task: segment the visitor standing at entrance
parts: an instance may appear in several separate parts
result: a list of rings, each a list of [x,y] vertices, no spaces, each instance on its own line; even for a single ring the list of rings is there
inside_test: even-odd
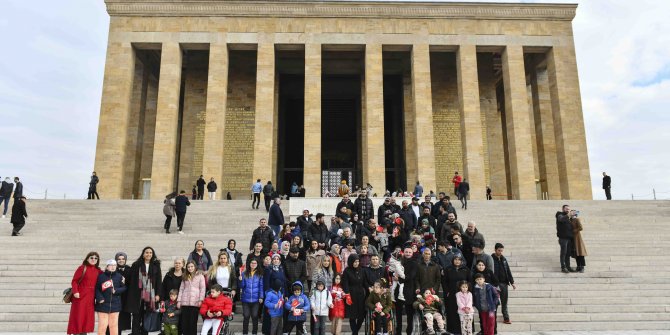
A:
[[[209,200],[215,200],[216,196],[216,191],[218,187],[213,177],[212,177],[207,185],[207,189],[209,194]]]
[[[96,198],[96,196],[99,201],[99,196],[97,192],[97,185],[99,181],[99,179],[94,170],[92,173],[91,179],[89,183],[88,199],[92,200]]]
[[[203,177],[203,175],[200,175],[200,176],[196,183],[197,187],[197,200],[203,200],[204,196],[204,192],[206,183]]]
[[[263,187],[261,183],[261,179],[257,179],[256,183],[252,184],[251,190],[253,195],[252,202],[252,209],[257,209],[259,208],[260,200],[260,193],[262,192],[263,188]]]
[[[458,193],[459,199],[462,205],[462,209],[468,210],[467,209],[467,198],[469,191],[469,184],[465,178],[464,178],[462,182],[459,184],[458,189]]]
[[[263,187],[264,203],[265,204],[266,212],[269,212],[271,200],[275,190],[271,182],[272,181],[268,181],[266,185]],[[260,183],[260,179],[258,179],[258,183]]]
[[[606,198],[607,200],[611,200],[611,177],[606,174],[606,172],[603,172],[603,176],[602,187],[605,191]]]
[[[458,198],[458,188],[461,182],[462,182],[462,178],[458,173],[458,171],[456,171],[453,178],[452,177],[452,182],[454,185],[454,193]]]
[[[6,216],[6,214],[8,209],[8,205],[14,186],[11,182],[10,178],[6,177],[4,181],[3,180],[2,185],[0,188],[0,204],[4,203],[4,207],[2,215],[3,220]]]
[[[17,236],[21,235],[20,231],[25,225],[25,220],[28,216],[26,209],[25,200],[26,202],[26,197],[22,195],[19,199],[14,201],[12,209],[11,222],[13,226],[12,236]]]
[[[274,238],[276,241],[279,237],[279,233],[281,228],[284,224],[284,217],[283,212],[280,207],[281,203],[281,198],[274,198],[274,204],[270,207],[269,214],[268,223],[274,232]]]
[[[414,189],[414,196],[417,197],[421,197],[423,193],[423,187],[418,180]]]
[[[183,226],[186,213],[187,209],[187,206],[190,206],[190,201],[186,195],[184,190],[180,190],[180,195],[176,197],[175,202],[175,210],[177,218],[178,233],[183,235]]]

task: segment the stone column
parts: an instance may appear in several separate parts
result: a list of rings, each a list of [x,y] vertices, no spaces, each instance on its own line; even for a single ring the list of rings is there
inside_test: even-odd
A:
[[[477,54],[475,45],[460,45],[457,57],[457,69],[458,89],[461,120],[462,136],[464,177],[468,180],[470,187],[470,199],[485,200],[486,188],[483,142],[482,133],[482,118],[480,106],[478,72],[477,69]]]
[[[531,138],[529,112],[523,53],[522,46],[507,46],[502,56],[503,76],[505,91],[505,117],[507,133],[509,158],[512,199],[527,200],[537,200],[537,193],[535,184],[534,165]]]
[[[582,111],[580,90],[574,45],[572,41],[567,45],[554,47],[547,54],[547,68],[549,76],[549,83],[556,141],[556,146],[562,198],[567,199],[592,199],[592,193],[583,116]]]
[[[182,66],[182,53],[179,43],[169,42],[162,45],[156,120],[152,169],[150,199],[163,199],[165,195],[176,190],[175,180],[176,154],[178,139],[178,124]]]
[[[274,43],[265,41],[258,44],[257,57],[256,93],[255,110],[254,152],[253,153],[254,160],[253,165],[253,181],[260,178],[264,183],[268,180],[274,180],[273,184],[276,185],[276,181],[273,172],[273,163],[275,159],[274,151],[275,141],[275,92],[275,54]]]
[[[434,136],[430,62],[429,44],[413,44],[411,64],[412,72],[412,88],[414,107],[416,143],[417,171],[417,178],[422,185],[426,193],[434,189],[437,193],[436,184]],[[412,191],[414,183],[410,183],[407,187]]]
[[[108,43],[101,105],[98,135],[94,168],[101,181],[96,191],[104,198],[113,199],[129,198],[131,194],[123,194],[124,158],[126,143],[125,135],[131,106],[132,91],[136,57],[132,45],[124,42],[113,42]]]
[[[557,200],[561,199],[561,192],[556,151],[556,146],[553,121],[551,101],[547,71],[546,69],[535,69],[531,75],[531,87],[533,95],[533,107],[535,118],[535,124],[538,147],[538,162],[541,178],[545,179],[543,191],[548,193],[549,200]]]
[[[303,180],[306,191],[306,196],[315,197],[321,197],[321,126],[321,93],[322,71],[322,51],[321,44],[315,43],[309,43],[305,45],[305,66],[304,119],[304,157]]]
[[[365,52],[365,88],[364,101],[365,107],[362,119],[363,157],[363,178],[361,187],[365,188],[365,183],[370,183],[373,187],[378,195],[384,193],[386,188],[385,181],[385,157],[384,124],[383,85],[383,57],[381,44],[367,44]]]
[[[207,93],[205,130],[203,164],[203,174],[208,181],[210,177],[214,177],[218,186],[217,195],[218,199],[222,199],[224,187],[223,182],[223,157],[225,124],[227,101],[228,73],[228,49],[226,43],[214,43],[210,45],[209,62],[209,67]]]

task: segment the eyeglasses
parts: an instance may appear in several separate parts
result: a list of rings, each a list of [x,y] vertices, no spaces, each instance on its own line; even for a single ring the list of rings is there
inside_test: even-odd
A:
[[[97,260],[98,258],[99,257],[91,256],[88,258],[92,260]]]

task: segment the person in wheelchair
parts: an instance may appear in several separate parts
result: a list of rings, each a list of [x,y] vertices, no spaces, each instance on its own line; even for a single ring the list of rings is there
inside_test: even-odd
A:
[[[414,304],[414,308],[418,310],[423,316],[426,322],[426,334],[436,334],[434,327],[434,321],[437,323],[438,333],[442,334],[446,332],[444,319],[440,312],[442,307],[442,303],[438,296],[431,290],[425,290],[423,295],[419,294]]]
[[[391,311],[393,306],[392,297],[391,298],[392,293],[385,289],[382,280],[379,280],[374,283],[372,293],[371,291],[366,301],[367,308],[371,313],[371,318],[374,322],[375,329],[374,332],[378,335],[388,335],[388,322],[391,316]]]
[[[204,319],[201,331],[201,335],[207,335],[210,329],[213,329],[212,334],[219,334],[223,326],[225,321],[232,313],[232,299],[228,296],[222,293],[223,289],[221,285],[215,283],[210,289],[210,294],[202,303],[200,307],[200,313]]]

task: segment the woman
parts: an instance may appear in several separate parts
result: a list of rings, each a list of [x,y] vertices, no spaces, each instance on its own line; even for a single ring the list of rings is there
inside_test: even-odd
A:
[[[246,268],[248,268],[252,260],[255,260],[259,265],[262,264],[264,256],[266,255],[263,253],[263,247],[262,243],[259,242],[254,245],[254,249],[253,252],[247,255],[246,264]]]
[[[252,321],[252,334],[257,334],[258,330],[258,324],[259,306],[262,304],[264,295],[263,278],[263,272],[262,268],[258,266],[258,262],[254,259],[252,259],[249,264],[249,268],[246,269],[242,276],[242,279],[240,283],[241,295],[241,299],[243,307],[243,334],[248,334],[249,324],[249,317]]]
[[[209,287],[215,284],[221,285],[225,291],[230,291],[231,298],[234,298],[236,294],[237,284],[237,277],[234,269],[229,259],[229,255],[225,250],[219,253],[217,261],[214,264],[208,271],[208,279]]]
[[[162,287],[162,283],[160,263],[153,248],[148,246],[143,249],[141,254],[135,262],[131,266],[128,277],[127,286],[127,303],[124,307],[125,311],[132,314],[132,333],[138,335],[147,333],[142,326],[144,315],[147,310],[150,311],[156,310],[161,297]]]
[[[71,283],[73,297],[72,298],[68,325],[67,334],[80,334],[93,332],[95,323],[95,317],[94,304],[96,283],[99,275],[102,272],[99,267],[99,253],[92,251],[87,254],[82,263],[77,269],[74,274]]]
[[[336,274],[342,274],[343,270],[342,261],[340,253],[340,246],[337,244],[333,244],[335,245],[332,245],[329,253],[328,254],[330,258],[331,262],[331,266],[333,270]]]
[[[458,307],[456,299],[456,294],[460,289],[458,283],[462,281],[471,282],[471,273],[469,269],[462,264],[462,257],[459,254],[452,259],[453,267],[449,268],[446,273],[446,283],[448,290],[445,294],[445,299],[447,304],[446,313],[448,333],[461,333],[460,319],[457,311]]]
[[[116,271],[125,279],[124,284],[128,282],[128,276],[130,268],[127,264],[127,254],[124,252],[117,252],[115,256],[115,260],[117,263]],[[124,330],[130,329],[131,325],[131,317],[129,313],[120,310],[118,320],[118,335]],[[121,296],[121,303],[122,309],[127,303],[127,292],[124,292]]]
[[[197,270],[204,272],[208,271],[211,266],[213,265],[213,261],[208,250],[204,248],[204,241],[200,240],[196,240],[194,249],[189,255],[187,261],[193,260],[196,264]]]
[[[378,254],[378,250],[377,249],[374,245],[370,244],[369,236],[365,235],[363,235],[360,241],[361,245],[356,248],[358,253],[360,254],[361,249],[364,245],[368,247],[368,254],[373,255]]]
[[[177,308],[181,309],[180,322],[182,326],[182,331],[184,335],[196,335],[199,312],[199,308],[205,298],[206,292],[206,285],[204,276],[197,268],[196,263],[192,260],[187,262],[186,269],[183,275],[178,297]]]
[[[352,231],[352,236],[357,236],[357,237],[361,235],[362,228],[364,227],[364,223],[363,222],[359,220],[359,216],[358,213],[352,213],[350,223]],[[360,242],[360,240],[357,241]]]
[[[282,264],[282,258],[280,254],[272,255],[271,263],[268,267],[264,268],[263,277],[263,286],[266,291],[270,290],[272,286],[271,286],[275,281],[279,281],[281,287],[280,292],[283,292],[286,285],[286,278]],[[262,306],[263,308],[263,313],[262,328],[263,334],[269,334],[271,326],[270,317],[268,309]]]
[[[170,229],[172,218],[176,216],[176,210],[175,198],[176,194],[174,192],[168,195],[167,195],[164,201],[164,205],[163,212],[166,218],[164,225],[165,233],[168,234],[170,233]]]
[[[297,236],[293,236],[289,250],[294,247],[296,247],[300,250],[298,259],[305,261],[306,259],[306,254],[304,249],[302,246],[302,239],[300,235],[295,235]]]
[[[242,258],[243,254],[237,250],[236,249],[236,242],[234,239],[230,239],[227,244],[229,246],[226,248],[221,250],[221,251],[225,251],[227,252],[229,256],[229,260],[236,273],[239,273],[239,269],[243,264]]]
[[[306,263],[308,283],[307,287],[308,289],[312,287],[311,283],[313,274],[316,269],[321,266],[321,262],[325,255],[325,251],[319,249],[318,242],[314,239],[310,244],[309,249],[306,254]]]
[[[312,273],[311,281],[314,283],[312,290],[314,289],[316,283],[320,281],[324,283],[327,290],[330,290],[332,287],[334,273],[331,267],[331,257],[323,257],[319,265]]]
[[[499,287],[499,282],[498,278],[494,274],[492,270],[487,268],[485,262],[482,260],[478,260],[475,265],[475,271],[470,275],[474,278],[474,274],[481,273],[484,277],[486,282],[494,286],[495,287]],[[475,284],[474,279],[470,283],[470,287],[474,287]]]
[[[181,286],[182,279],[183,275],[183,269],[185,265],[185,261],[184,258],[179,257],[174,260],[174,265],[165,275],[163,279],[161,295],[166,301],[169,297],[169,292],[174,289],[178,290]]]
[[[365,299],[366,295],[365,293],[366,289],[363,282],[363,273],[357,254],[352,254],[348,259],[348,266],[344,271],[342,278],[342,288],[345,293],[350,295],[352,303],[345,307],[346,315],[349,319],[352,335],[357,335],[365,319],[366,313]]]
[[[105,272],[100,274],[97,280],[95,294],[96,300],[95,309],[98,313],[98,335],[104,335],[109,327],[110,334],[118,334],[118,319],[122,306],[121,295],[126,291],[125,280],[121,274],[116,272],[117,264],[116,260],[109,260],[106,264]]]
[[[586,248],[585,243],[582,237],[581,232],[583,228],[580,218],[571,213],[571,221],[573,228],[573,244],[574,248],[573,253],[576,260],[577,266],[576,270],[581,273],[585,272],[584,271],[585,263],[585,258],[588,254]]]

